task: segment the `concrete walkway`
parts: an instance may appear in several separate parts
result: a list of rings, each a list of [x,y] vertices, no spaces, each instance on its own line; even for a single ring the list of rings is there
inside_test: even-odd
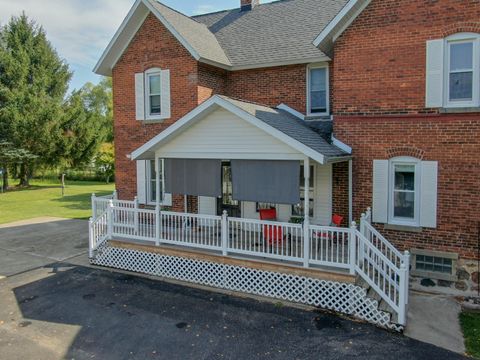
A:
[[[462,331],[460,326],[459,315],[461,311],[461,307],[452,296],[437,295],[415,292],[411,292],[410,295],[408,321],[405,335],[418,340],[439,346],[443,348],[463,354],[465,352],[465,348]]]

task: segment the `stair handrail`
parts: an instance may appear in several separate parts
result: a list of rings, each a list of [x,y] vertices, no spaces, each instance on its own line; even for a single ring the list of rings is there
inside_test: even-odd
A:
[[[408,269],[409,263],[409,254],[400,252],[397,248],[384,237],[371,223],[371,216],[372,218],[371,208],[369,207],[366,212],[361,214],[360,227],[360,231],[365,238],[374,246],[378,249],[393,262],[398,266],[402,264],[406,264]]]

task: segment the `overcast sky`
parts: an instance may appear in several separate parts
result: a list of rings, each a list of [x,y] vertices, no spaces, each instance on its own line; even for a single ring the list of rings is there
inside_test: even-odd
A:
[[[135,0],[0,0],[0,24],[5,24],[12,15],[19,15],[22,11],[42,25],[46,31],[49,39],[62,57],[67,61],[74,72],[71,88],[79,88],[87,81],[98,82],[99,77],[92,73],[92,69],[128,12]],[[188,15],[193,15],[238,7],[241,0],[163,0],[162,2]],[[269,2],[273,0],[265,0],[261,2]]]

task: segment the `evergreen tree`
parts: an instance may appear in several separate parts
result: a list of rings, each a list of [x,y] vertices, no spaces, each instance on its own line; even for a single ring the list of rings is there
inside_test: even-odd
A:
[[[57,164],[62,155],[59,146],[64,136],[64,130],[61,126],[63,115],[63,105],[69,82],[72,75],[67,65],[58,55],[46,37],[45,31],[23,14],[19,17],[13,17],[7,25],[0,29],[0,137],[13,144],[14,148],[23,149],[38,157],[38,162],[43,165],[53,165]],[[20,185],[27,186],[32,167],[30,163],[22,163],[20,175]]]

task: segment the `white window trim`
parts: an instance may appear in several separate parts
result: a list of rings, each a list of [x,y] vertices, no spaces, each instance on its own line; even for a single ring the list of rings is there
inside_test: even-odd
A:
[[[150,97],[150,89],[149,78],[152,76],[160,76],[160,99],[162,99],[161,87],[162,89],[162,70],[159,68],[152,68],[144,72],[145,86],[144,84],[145,112],[145,120],[160,120],[164,118],[163,113],[164,109],[161,107],[160,114],[151,114]],[[160,100],[161,105],[162,107],[162,101]]]
[[[444,104],[445,108],[480,107],[480,35],[473,33],[458,33],[445,38],[444,55]],[[459,43],[466,43],[471,41],[473,44],[473,78],[472,101],[451,101],[449,92],[450,92],[450,48],[452,44]]]
[[[156,206],[157,202],[151,198],[152,190],[152,185],[153,181],[152,176],[151,165],[150,167],[151,162],[148,160],[145,172],[146,179],[145,183],[146,187],[146,201],[147,205]],[[165,200],[165,176],[164,172],[165,168],[164,163],[164,159],[157,158],[156,161],[156,166],[161,168],[161,173],[162,177],[161,181],[163,185],[161,191],[161,195],[159,204],[164,206]],[[156,178],[155,180],[155,187],[156,185]]]
[[[307,84],[306,88],[307,92],[306,102],[307,108],[306,110],[307,116],[328,116],[330,113],[330,84],[329,67],[329,63],[320,63],[318,64],[312,64],[307,66],[306,75],[307,80]],[[318,69],[321,68],[326,68],[326,112],[322,113],[312,113],[310,104],[311,100],[310,98],[311,96],[311,80],[310,71],[313,69]]]
[[[421,160],[411,157],[397,157],[389,160],[389,179],[388,212],[388,224],[394,225],[409,226],[420,227],[420,210],[421,172],[421,167],[420,169]],[[403,165],[415,165],[415,197],[414,218],[412,219],[403,218],[394,216],[394,196],[395,174],[394,170],[395,166],[400,164]]]

